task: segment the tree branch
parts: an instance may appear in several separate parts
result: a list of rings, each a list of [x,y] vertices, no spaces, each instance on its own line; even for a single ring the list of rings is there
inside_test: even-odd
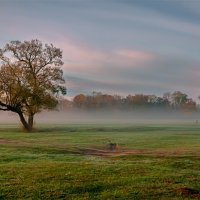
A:
[[[5,109],[0,107],[0,111],[9,111],[9,110],[5,108]]]
[[[9,110],[6,104],[5,104],[0,101],[0,110],[4,111],[8,111]]]
[[[10,111],[18,113],[21,111],[19,107],[20,106],[14,106],[8,105],[0,101],[0,110],[5,111]]]

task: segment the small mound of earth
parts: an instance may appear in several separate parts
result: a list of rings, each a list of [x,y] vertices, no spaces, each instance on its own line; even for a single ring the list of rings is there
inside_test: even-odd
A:
[[[200,199],[200,191],[190,188],[186,187],[182,187],[178,188],[175,190],[177,194],[178,192],[178,194],[183,196],[190,197]]]

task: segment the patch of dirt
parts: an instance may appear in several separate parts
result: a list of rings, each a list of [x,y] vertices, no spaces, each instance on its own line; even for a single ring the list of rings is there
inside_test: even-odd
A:
[[[141,151],[139,150],[129,151],[113,150],[107,150],[91,148],[83,148],[85,149],[81,148],[81,150],[79,147],[78,151],[79,149],[80,154],[87,155],[103,156],[117,156],[130,155],[134,155],[141,154]]]
[[[84,155],[88,155],[103,156],[117,156],[134,155],[143,155],[145,154],[145,150],[124,150],[120,148],[118,148],[114,150],[107,149],[105,148],[106,149],[88,148],[78,148],[79,153]]]
[[[124,148],[118,145],[114,148],[110,148],[110,145],[106,146],[96,147],[95,146],[88,148],[77,148],[77,153],[79,153],[85,155],[104,156],[119,156],[138,155],[150,156],[167,157],[173,157],[190,155],[195,156],[199,156],[200,148],[199,151],[195,151],[195,152],[188,149],[169,149],[171,150],[165,149],[130,149]]]
[[[107,145],[99,147],[93,146],[89,148],[77,148],[72,146],[66,145],[68,146],[60,144],[54,145],[54,144],[46,146],[45,144],[38,142],[37,141],[37,146],[38,144],[42,145],[36,148],[44,147],[46,148],[55,150],[55,149],[73,153],[75,154],[88,155],[100,156],[109,157],[121,156],[136,155],[152,156],[167,157],[173,157],[190,155],[195,156],[200,156],[200,149],[197,149],[194,151],[187,149],[173,149],[169,150],[161,149],[135,149],[133,150],[122,147],[115,143],[110,143]],[[27,147],[34,148],[34,143],[21,141],[5,139],[0,139],[0,145],[5,145],[21,147],[23,146]]]
[[[142,149],[128,150],[130,149],[124,149],[118,146],[117,147],[117,148],[113,150],[109,148],[98,148],[100,147],[94,148],[96,147],[90,148],[78,148],[77,153],[79,153],[85,155],[103,156],[107,157],[112,156],[112,157],[117,156],[122,156],[135,155],[154,156],[165,157],[172,156],[177,157],[175,156],[193,155],[193,156],[197,155],[196,153],[185,150],[174,150],[174,151],[159,149],[152,150]]]
[[[200,199],[200,191],[190,188],[186,187],[180,187],[179,189],[178,187],[175,191],[176,193],[182,196],[195,198]]]
[[[5,139],[0,139],[0,144],[4,144],[2,145],[7,144],[14,144],[21,145],[28,144],[20,141],[7,140]]]
[[[4,145],[21,146],[31,146],[29,145],[33,146],[35,144],[31,142],[28,142],[17,140],[1,139],[0,140],[0,146],[1,144]],[[63,145],[55,145],[57,146],[52,146],[53,147],[57,147],[59,149],[61,147],[67,147]],[[43,143],[39,142],[35,143],[38,144],[43,145]],[[51,146],[47,145],[50,147],[51,147]]]

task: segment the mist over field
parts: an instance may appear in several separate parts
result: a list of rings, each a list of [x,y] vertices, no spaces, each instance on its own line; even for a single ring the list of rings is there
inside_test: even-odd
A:
[[[95,111],[86,111],[80,110],[82,111],[55,112],[57,111],[51,112],[45,112],[41,113],[37,116],[36,117],[36,122],[43,123],[98,123],[133,123],[172,123],[181,122],[196,123],[196,121],[199,117],[199,121],[200,121],[200,117],[199,113],[175,113],[161,112],[163,111],[158,112],[152,111],[147,112],[143,112],[137,111],[139,112],[127,111],[116,110],[112,111],[107,110]]]
[[[14,113],[10,112],[6,112],[0,111],[0,122],[1,124],[10,123],[8,124],[13,123],[18,123],[19,121],[18,115]]]
[[[110,124],[115,123],[122,124],[151,123],[186,123],[197,124],[197,119],[200,124],[200,113],[198,112],[191,113],[183,112],[174,113],[176,112],[153,111],[133,111],[111,110],[99,110],[95,111],[75,110],[71,110],[67,111],[55,111],[43,112],[35,115],[34,123],[37,128],[37,124],[67,124],[89,124]],[[1,124],[20,124],[19,118],[17,114],[6,112],[0,112],[0,118]]]

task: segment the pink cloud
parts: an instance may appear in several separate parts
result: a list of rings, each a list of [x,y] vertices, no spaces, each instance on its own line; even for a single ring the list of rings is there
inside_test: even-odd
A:
[[[152,54],[144,52],[131,49],[120,49],[114,52],[117,55],[115,56],[119,56],[119,57],[128,59],[133,60],[140,62],[144,62],[152,60],[155,57]]]
[[[144,61],[149,60],[154,58],[154,54],[150,53],[133,49],[124,48],[124,49],[102,50],[90,47],[87,45],[76,40],[72,38],[68,38],[68,37],[64,35],[60,35],[56,38],[59,38],[59,40],[56,40],[56,45],[58,45],[63,51],[67,58],[72,61],[77,63],[80,62],[85,63],[89,62],[100,61],[109,59],[110,60],[114,59],[113,60],[117,57],[123,58],[121,57],[133,59],[140,61]]]
[[[129,67],[130,65],[132,68],[135,63],[134,67],[141,67],[150,61],[154,60],[155,56],[154,54],[148,52],[140,51],[130,48],[107,49],[104,50],[92,47],[78,40],[72,36],[66,35],[66,33],[59,32],[47,35],[41,34],[39,38],[46,43],[51,43],[52,41],[55,46],[60,48],[63,52],[63,59],[66,66],[63,66],[69,70],[75,71],[80,70],[79,72],[86,71],[84,70],[91,71],[98,68],[106,67],[106,65],[113,66],[120,66],[124,67],[125,66]]]
[[[64,35],[57,35],[57,39],[54,43],[55,46],[60,48],[63,52],[64,68],[68,74],[74,75],[78,75],[84,77],[91,76],[95,78],[99,76],[99,74],[107,76],[108,71],[111,71],[122,67],[125,68],[145,68],[150,67],[149,63],[157,57],[153,54],[148,52],[140,51],[133,49],[124,48],[122,49],[100,50],[96,48],[93,48],[81,42],[74,39],[75,38],[68,37]],[[52,38],[48,38],[49,41],[52,41]],[[48,41],[44,41],[48,43]]]
[[[82,63],[82,64],[86,63],[90,62],[88,63],[99,61],[103,59],[104,59],[105,55],[104,52],[99,51],[95,49],[93,49],[79,42],[72,40],[74,39],[69,39],[65,37],[64,37],[59,41],[57,41],[58,46],[63,50],[65,59],[71,62],[76,63]]]
[[[133,49],[123,49],[115,50],[107,51],[109,50],[101,51],[97,49],[88,47],[84,45],[78,44],[74,42],[65,40],[64,44],[60,47],[62,48],[67,62],[73,69],[84,70],[89,70],[93,71],[95,67],[97,71],[97,68],[105,67],[104,65],[108,64],[114,66],[120,66],[118,65],[127,66],[133,66],[133,62],[135,64],[134,66],[140,67],[145,64],[153,60],[156,57],[153,54],[135,50]]]

